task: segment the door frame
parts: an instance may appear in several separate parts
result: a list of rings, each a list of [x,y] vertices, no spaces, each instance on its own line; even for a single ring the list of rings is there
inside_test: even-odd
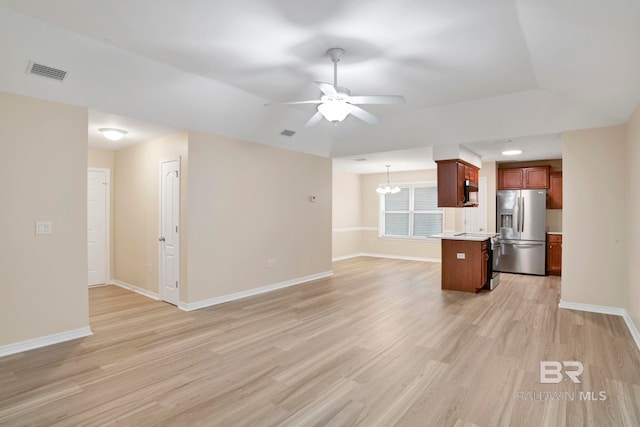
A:
[[[159,163],[158,178],[159,182],[158,213],[158,238],[162,237],[162,221],[163,197],[163,182],[162,167],[163,163],[177,161],[178,181],[178,189],[179,193],[178,202],[178,216],[177,221],[179,229],[178,234],[178,238],[176,241],[176,255],[178,259],[177,264],[178,288],[178,303],[180,303],[180,294],[182,285],[180,280],[181,270],[181,244],[182,228],[181,217],[182,183],[181,156],[174,156],[160,159]],[[158,243],[158,292],[160,300],[165,301],[163,285],[163,251],[162,244]]]
[[[94,172],[105,172],[105,177],[107,189],[105,196],[105,227],[106,241],[105,264],[106,262],[105,271],[106,278],[105,284],[111,283],[111,274],[110,267],[111,259],[110,255],[111,245],[111,207],[110,203],[111,195],[111,168],[104,168],[88,167],[87,172],[91,171]],[[91,286],[101,286],[99,285],[88,285]]]

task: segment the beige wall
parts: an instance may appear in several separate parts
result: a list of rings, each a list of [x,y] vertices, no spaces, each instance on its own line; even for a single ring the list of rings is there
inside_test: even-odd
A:
[[[92,148],[88,148],[88,167],[101,168],[105,169],[109,169],[113,172],[115,161],[115,151],[109,150],[100,149]]]
[[[4,161],[0,173],[2,203],[0,207],[0,234],[4,238],[0,250],[0,285],[3,292],[0,301],[0,345],[7,344],[88,327],[86,196],[87,186],[87,139],[88,111],[83,108],[8,94],[0,92],[0,144]],[[52,221],[52,234],[35,236],[35,221]]]
[[[626,204],[629,197],[626,172],[626,140],[625,125],[569,132],[563,133],[563,230],[562,301],[616,307],[625,307],[627,297],[626,287],[628,258],[627,253],[627,236],[629,232],[626,219]]]
[[[628,283],[627,309],[637,329],[640,330],[640,279],[635,268],[640,257],[640,223],[637,221],[640,216],[640,197],[627,197],[628,204],[627,215],[627,226],[626,231],[628,239],[627,273]],[[638,107],[633,114],[630,119],[627,126],[627,182],[632,183],[636,183],[640,182],[640,107]],[[637,186],[630,187],[628,195],[637,190]]]
[[[115,153],[115,184],[112,188],[114,193],[114,248],[115,268],[112,274],[114,279],[155,293],[159,292],[158,262],[159,258],[159,163],[162,158],[181,156],[181,273],[181,300],[185,302],[187,293],[187,233],[186,208],[188,177],[188,132],[180,132],[120,150]]]
[[[196,302],[331,271],[332,167],[330,159],[197,132],[189,132],[189,184],[188,221],[190,229],[198,231],[189,235],[189,287],[188,302]],[[268,259],[275,259],[277,264],[274,268],[267,268]],[[316,196],[316,202],[310,202],[310,196]]]
[[[360,175],[334,170],[332,181],[332,257],[335,259],[356,255],[362,252],[361,208],[360,204],[361,200],[360,194]]]
[[[496,162],[483,162],[479,173],[479,177],[486,177],[487,204],[483,209],[486,209],[487,227],[487,232],[496,232],[496,200],[497,178],[497,166]],[[484,207],[480,206],[479,205],[480,210]]]
[[[334,208],[334,230],[340,228],[345,223],[343,219],[344,213],[341,209],[341,205],[350,206],[355,203],[338,203],[338,197],[342,200],[352,197],[358,190],[360,194],[360,226],[363,230],[359,232],[334,232],[333,256],[336,258],[354,253],[364,253],[389,256],[440,260],[441,256],[440,240],[426,240],[428,241],[384,238],[379,238],[379,197],[375,190],[380,183],[386,182],[386,173],[358,175],[360,179],[358,187],[353,182],[353,175],[349,174],[334,172],[334,200],[336,204]],[[487,206],[483,207],[487,210],[487,225],[489,231],[495,231],[495,202],[496,174],[496,162],[487,162],[482,164],[479,176],[487,178]],[[423,182],[437,182],[437,170],[421,170],[416,171],[390,172],[390,182],[397,184]],[[460,231],[464,229],[463,220],[464,220],[463,209],[444,208],[444,225],[445,231]],[[360,249],[356,252],[358,245]]]
[[[362,222],[362,227],[376,229],[362,231],[362,253],[401,257],[437,260],[441,259],[440,240],[416,240],[379,238],[379,195],[375,190],[380,183],[386,182],[386,171],[385,173],[360,175]],[[416,171],[390,172],[390,180],[392,184],[397,184],[423,182],[437,182],[437,170],[421,170]],[[445,209],[444,228],[448,229],[456,227],[450,223],[455,222],[455,209]]]
[[[115,161],[115,151],[98,149],[94,148],[88,148],[88,167],[95,168],[110,169],[110,222],[109,226],[110,234],[109,239],[110,257],[109,255],[110,264],[109,272],[111,277],[107,278],[112,280],[115,269],[114,242],[114,197],[115,177],[114,173]]]

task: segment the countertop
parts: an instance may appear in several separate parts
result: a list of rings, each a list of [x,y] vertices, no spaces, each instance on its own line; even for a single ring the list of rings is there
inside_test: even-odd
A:
[[[444,233],[441,233],[430,236],[430,237],[443,239],[454,240],[479,241],[483,241],[499,235],[498,233],[476,233],[454,232],[448,232]]]
[[[556,235],[560,235],[564,234],[562,232],[552,231],[548,231],[547,234]]]

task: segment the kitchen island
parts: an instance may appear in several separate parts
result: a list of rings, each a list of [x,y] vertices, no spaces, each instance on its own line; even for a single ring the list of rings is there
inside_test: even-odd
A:
[[[442,233],[430,237],[441,238],[442,256],[442,263],[441,286],[442,290],[452,290],[477,293],[489,282],[491,269],[490,262],[490,239],[498,235],[495,233]]]

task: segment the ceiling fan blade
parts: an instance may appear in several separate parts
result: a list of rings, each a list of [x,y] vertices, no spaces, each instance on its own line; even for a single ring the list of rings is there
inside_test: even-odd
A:
[[[308,104],[319,104],[323,102],[324,101],[318,100],[308,100],[306,101],[295,101],[287,102],[271,103],[265,104],[265,106],[282,105],[287,105]]]
[[[323,93],[325,95],[333,96],[337,95],[337,92],[334,86],[328,83],[316,81],[314,81],[314,85],[315,83]]]
[[[323,116],[319,111],[314,114],[304,126],[307,127],[315,126],[317,124],[322,120]]]
[[[351,109],[350,113],[361,120],[371,125],[379,123],[381,121],[376,116],[357,106],[351,105]]]
[[[403,104],[407,102],[404,97],[400,95],[365,95],[363,96],[351,96],[350,101],[355,104]]]

